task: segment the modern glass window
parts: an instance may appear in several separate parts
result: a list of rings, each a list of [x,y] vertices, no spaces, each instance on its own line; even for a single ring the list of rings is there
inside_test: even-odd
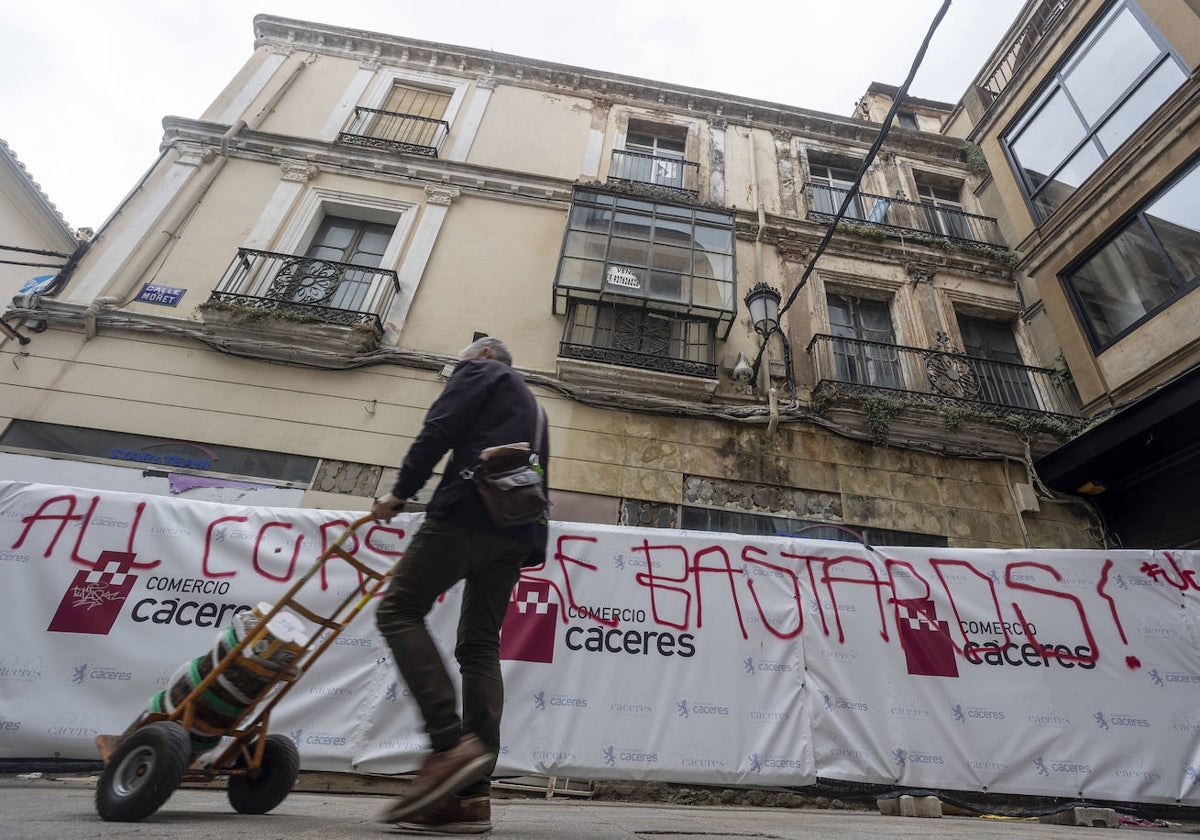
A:
[[[574,195],[555,284],[556,311],[565,314],[567,299],[582,299],[632,302],[654,310],[715,321],[725,326],[726,333],[735,313],[734,215],[702,208],[578,189]]]
[[[966,355],[972,358],[971,365],[974,370],[979,388],[977,399],[1000,405],[1029,408],[1038,407],[1029,376],[1018,348],[1011,323],[959,314],[957,318]]]
[[[1164,191],[1143,206],[1123,227],[1063,278],[1096,349],[1102,349],[1175,300],[1200,284],[1200,163],[1194,165]]]
[[[837,381],[888,388],[901,389],[903,385],[888,302],[830,293],[827,297],[831,333],[838,339],[833,342]]]
[[[1094,27],[1053,75],[1050,85],[1036,98],[1027,112],[1004,136],[1004,141],[1024,190],[1039,220],[1045,220],[1187,79],[1187,71],[1133,0],[1122,0]]]

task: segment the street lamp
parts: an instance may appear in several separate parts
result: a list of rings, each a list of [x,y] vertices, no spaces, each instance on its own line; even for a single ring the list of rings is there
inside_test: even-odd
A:
[[[744,301],[749,311],[755,330],[766,339],[778,328],[781,296],[780,292],[764,282],[759,282],[747,292]]]

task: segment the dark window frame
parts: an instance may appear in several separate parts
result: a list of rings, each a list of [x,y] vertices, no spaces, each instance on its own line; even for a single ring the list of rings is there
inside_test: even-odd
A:
[[[1018,115],[999,135],[1000,145],[1031,216],[1038,226],[1056,215],[1061,204],[1046,212],[1038,206],[1037,200],[1082,150],[1089,147],[1100,156],[1100,162],[1071,193],[1077,192],[1117,149],[1106,152],[1096,137],[1118,110],[1132,99],[1150,77],[1167,62],[1172,61],[1184,75],[1184,82],[1191,71],[1136,0],[1115,0],[1079,37],[1046,78]],[[1159,53],[1122,92],[1112,97],[1109,105],[1090,122],[1080,112],[1065,84],[1066,77],[1101,40],[1103,31],[1107,31],[1124,10],[1128,10],[1159,49]],[[1064,94],[1068,107],[1086,131],[1078,143],[1064,154],[1038,187],[1032,188],[1026,177],[1025,170],[1012,147],[1033,124],[1053,97],[1060,91]],[[1128,136],[1117,148],[1123,147],[1129,141]],[[1153,110],[1161,107],[1160,101]]]
[[[1181,299],[1200,287],[1200,274],[1186,281],[1146,218],[1146,210],[1152,205],[1182,183],[1187,176],[1200,169],[1200,156],[1195,156],[1165,179],[1163,186],[1146,196],[1133,211],[1121,217],[1103,236],[1059,274],[1059,281],[1095,356],[1115,345]],[[1177,282],[1177,290],[1143,315],[1105,340],[1100,338],[1087,311],[1085,300],[1070,277],[1116,240],[1121,234],[1134,225],[1138,225],[1149,237],[1157,252]]]
[[[737,313],[736,215],[730,212],[683,202],[672,202],[593,187],[575,189],[567,216],[553,283],[553,312],[566,315],[571,300],[624,304],[657,310],[660,314],[681,320],[701,320],[713,323],[719,340],[727,337]],[[564,282],[564,266],[569,260],[582,266],[589,264],[600,267],[600,280],[594,287]],[[582,240],[592,236],[605,239],[603,258],[567,254],[573,233]],[[708,276],[696,268],[707,254],[728,262],[728,279]],[[631,248],[641,241],[648,245],[644,267],[614,253],[614,245]],[[688,283],[677,297],[654,293],[655,286],[670,274]],[[610,215],[605,230],[574,221],[578,210]],[[675,272],[657,261],[659,252],[666,258],[688,252],[688,270]],[[704,231],[728,233],[727,250],[704,246]],[[639,217],[645,221],[645,228],[620,230],[618,214],[627,220]],[[686,243],[670,239],[683,223],[689,225],[690,237]],[[715,284],[708,295],[699,294],[701,281]],[[643,272],[646,278],[636,277],[636,288],[629,276],[630,272]],[[630,291],[622,290],[622,277],[629,283]],[[715,301],[710,293],[716,291]]]

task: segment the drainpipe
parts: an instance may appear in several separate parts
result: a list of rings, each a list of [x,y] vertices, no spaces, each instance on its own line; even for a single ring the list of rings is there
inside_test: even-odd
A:
[[[102,308],[122,308],[132,301],[135,287],[145,271],[161,254],[169,242],[178,238],[178,230],[203,199],[228,160],[230,141],[244,128],[252,129],[259,125],[274,108],[302,70],[316,58],[314,53],[293,67],[289,75],[249,123],[241,119],[232,123],[220,139],[216,160],[194,190],[195,200],[174,201],[174,208],[165,219],[157,245],[143,250],[141,256],[123,264],[114,272],[114,278],[123,274],[128,278],[119,294],[103,294],[95,298],[84,310],[84,342],[96,337],[96,318]]]
[[[760,195],[756,159],[756,146],[754,138],[754,128],[749,127],[750,151],[750,173],[753,201],[757,210],[758,224],[755,239],[755,282],[765,282],[762,249],[762,238],[765,231],[765,210]],[[767,395],[770,419],[767,430],[768,436],[773,436],[778,426],[779,415],[776,389],[771,385],[770,372],[771,357],[769,344],[771,335],[764,336],[763,358],[759,368],[759,389]]]

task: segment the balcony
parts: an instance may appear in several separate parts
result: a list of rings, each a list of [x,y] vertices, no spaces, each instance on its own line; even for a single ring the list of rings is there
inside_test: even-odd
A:
[[[716,380],[718,367],[714,364],[662,355],[564,342],[559,344],[559,356],[563,358],[597,362],[609,365],[617,365],[685,376],[699,377]]]
[[[447,121],[420,116],[386,111],[356,106],[354,116],[348,126],[338,134],[337,143],[387,151],[411,153],[436,158],[449,131]]]
[[[925,349],[818,334],[807,347],[813,364],[815,392],[832,383],[839,390],[857,392],[867,396],[901,392],[908,398],[931,405],[955,405],[985,413],[1052,415],[1073,419],[1080,417],[1080,408],[1073,389],[1057,381],[1055,372],[1048,369],[994,361],[936,349]]]
[[[857,192],[851,201],[842,219],[846,223],[876,227],[887,233],[902,236],[913,232],[969,244],[1002,247],[998,225],[994,218],[925,203]],[[823,184],[807,183],[804,188],[808,206],[808,219],[831,223],[849,190]]]
[[[985,107],[989,106],[1000,96],[1017,73],[1028,61],[1037,45],[1047,36],[1072,0],[1043,0],[1031,12],[1029,19],[1012,40],[1010,45],[986,77],[975,86]]]
[[[293,336],[296,324],[319,324],[346,328],[379,336],[383,333],[382,321],[400,288],[396,271],[246,248],[240,248],[215,290],[211,293],[205,313],[205,323],[214,322],[220,312],[233,313],[232,321],[251,319],[290,322]]]
[[[652,186],[678,195],[695,201],[699,194],[699,164],[681,159],[625,150],[613,150],[607,182]]]

